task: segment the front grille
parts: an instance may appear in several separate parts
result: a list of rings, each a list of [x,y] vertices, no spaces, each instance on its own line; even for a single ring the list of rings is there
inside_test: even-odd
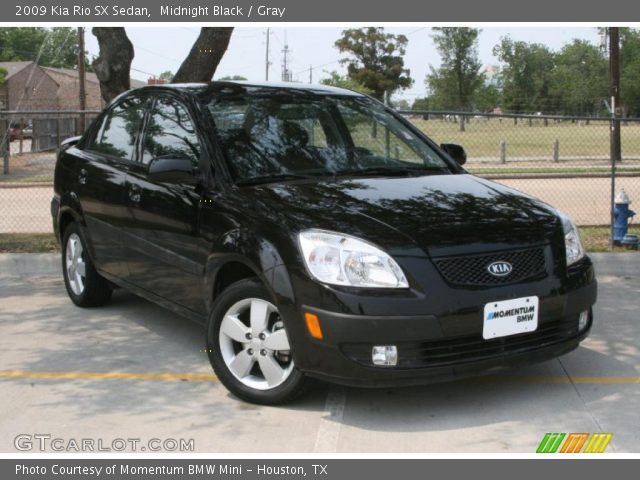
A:
[[[544,247],[529,248],[531,249],[508,251],[488,254],[435,258],[434,262],[437,268],[448,283],[455,286],[487,286],[504,285],[546,276],[547,272]],[[509,262],[512,266],[512,270],[507,276],[496,276],[489,273],[488,266],[493,262]]]
[[[578,335],[577,322],[577,317],[574,322],[558,321],[539,326],[535,332],[521,334],[489,340],[485,340],[480,336],[468,336],[445,340],[414,342],[401,342],[397,344],[398,352],[398,364],[396,368],[413,368],[440,367],[485,360],[505,355],[521,353],[541,348],[570,339]],[[352,360],[364,365],[373,366],[371,358],[372,345],[366,344],[343,344],[342,349],[343,353]]]

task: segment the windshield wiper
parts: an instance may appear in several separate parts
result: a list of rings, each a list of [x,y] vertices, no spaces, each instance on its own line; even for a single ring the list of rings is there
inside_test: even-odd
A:
[[[236,185],[246,186],[250,185],[254,185],[277,182],[280,181],[303,180],[314,178],[314,177],[310,175],[306,175],[290,173],[279,173],[275,174],[267,175],[256,177],[240,179],[236,180]]]

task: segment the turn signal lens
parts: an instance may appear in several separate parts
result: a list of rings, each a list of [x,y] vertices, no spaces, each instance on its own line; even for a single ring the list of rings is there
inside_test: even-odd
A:
[[[314,338],[321,340],[323,339],[323,334],[320,325],[319,319],[317,315],[309,312],[305,312],[305,318],[306,324],[309,334]]]

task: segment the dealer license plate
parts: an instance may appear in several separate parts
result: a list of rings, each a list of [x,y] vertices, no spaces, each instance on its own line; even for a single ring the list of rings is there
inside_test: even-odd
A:
[[[530,296],[509,300],[489,303],[485,305],[484,310],[483,337],[486,340],[534,331],[537,329],[538,323],[539,300],[537,296]]]

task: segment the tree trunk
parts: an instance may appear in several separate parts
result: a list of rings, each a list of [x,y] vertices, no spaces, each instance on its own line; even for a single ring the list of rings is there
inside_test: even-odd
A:
[[[99,47],[99,55],[93,62],[93,66],[96,74],[100,82],[100,88],[102,97],[107,104],[115,97],[121,93],[130,89],[130,69],[134,54],[134,49],[123,27],[93,27],[92,32],[98,41]]]
[[[179,68],[172,81],[175,83],[198,82],[209,82],[212,78],[223,56],[226,51],[233,31],[233,27],[203,27],[191,50]]]

